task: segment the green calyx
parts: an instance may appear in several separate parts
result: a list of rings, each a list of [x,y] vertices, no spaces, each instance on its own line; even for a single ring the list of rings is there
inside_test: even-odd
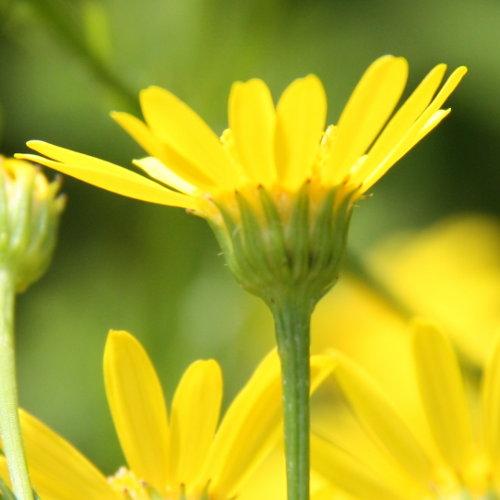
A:
[[[0,157],[0,269],[9,273],[13,281],[16,292],[22,292],[44,273],[50,262],[55,245],[60,216],[65,204],[65,198],[59,194],[60,182],[56,180],[50,184],[39,169],[23,161]]]
[[[250,195],[238,192],[234,194],[236,202],[231,209],[214,201],[221,215],[219,219],[212,217],[209,221],[217,237],[231,271],[244,288],[271,304],[288,291],[293,290],[314,304],[335,284],[346,243],[347,232],[354,201],[357,197],[355,192],[346,193],[343,187],[320,191],[307,181],[298,192],[292,195],[283,194],[277,195],[260,186]]]

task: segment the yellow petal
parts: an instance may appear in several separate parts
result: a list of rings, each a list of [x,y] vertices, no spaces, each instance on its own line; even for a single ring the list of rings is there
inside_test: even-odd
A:
[[[337,352],[338,364],[333,374],[361,423],[374,440],[386,448],[403,468],[410,473],[418,480],[425,484],[431,480],[433,468],[422,447],[413,434],[401,418],[397,411],[383,395],[374,382],[346,357]]]
[[[151,156],[156,158],[170,171],[175,170],[174,175],[186,182],[193,184],[197,188],[206,191],[210,191],[215,185],[203,171],[160,141],[142,121],[127,113],[119,112],[112,112],[111,117],[127,131]],[[177,189],[176,184],[170,184],[159,177],[151,176],[158,180]],[[182,188],[181,192],[186,192]]]
[[[328,164],[332,183],[343,179],[357,159],[363,155],[371,144],[391,114],[399,99],[406,83],[408,72],[408,64],[404,58],[396,58],[392,56],[385,56],[376,60],[366,71],[354,90],[339,119],[338,124],[337,136],[332,145],[331,154]]]
[[[226,413],[218,430],[207,460],[206,480],[210,480],[210,490],[222,498],[231,498],[237,487],[249,472],[270,449],[278,438],[281,413],[280,371],[277,356],[274,352],[259,365],[249,381],[233,401]]]
[[[421,128],[437,110],[439,110],[446,100],[456,88],[464,76],[467,72],[467,67],[461,66],[454,71],[450,76],[421,116],[420,117],[416,124],[416,128]]]
[[[375,500],[398,500],[402,498],[401,493],[396,491],[390,484],[385,484],[377,479],[375,475],[369,471],[366,465],[356,459],[345,451],[326,441],[312,434],[311,439],[311,464],[314,470],[330,481],[337,487],[356,498]]]
[[[230,189],[236,186],[238,179],[218,138],[203,120],[190,108],[173,94],[164,89],[154,86],[141,91],[140,97],[142,110],[146,121],[156,136],[169,147],[196,167],[215,183]],[[176,165],[176,171],[183,178],[183,165]]]
[[[176,174],[155,157],[151,156],[136,160],[132,162],[154,179],[179,191],[193,196],[198,190],[198,188],[187,182]]]
[[[372,173],[368,175],[363,184],[363,191],[367,191],[372,186],[403,156],[417,143],[426,135],[445,117],[449,110],[444,110],[440,111],[441,106],[458,85],[468,70],[464,67],[459,67],[452,73],[443,86],[425,110],[414,123],[410,128],[401,142],[388,154],[384,160]]]
[[[451,111],[451,109],[440,109],[435,112],[421,127],[412,129],[398,146],[386,158],[385,162],[375,171],[374,175],[369,176],[366,183],[373,185],[373,179],[375,176],[380,177],[383,170],[387,171],[393,165],[419,142],[439,124]],[[365,184],[362,191],[366,191],[366,186]]]
[[[369,189],[396,163],[409,151],[429,133],[450,113],[451,109],[436,111],[424,125],[417,129],[413,126],[394,149],[392,149],[386,157],[377,165],[372,168],[372,172],[367,174],[362,174],[361,169],[351,177],[353,183],[358,184],[362,184],[362,192],[366,192]],[[367,171],[362,164],[363,171]]]
[[[248,175],[254,182],[268,187],[276,180],[276,174],[274,160],[274,150],[275,114],[272,97],[266,84],[261,79],[252,79],[247,82],[237,82],[232,85],[229,100],[229,124],[239,156]]]
[[[162,390],[157,375],[145,350],[133,336],[123,331],[111,331],[107,340],[104,357],[104,374],[107,398],[117,433],[129,467],[137,477],[150,483],[160,492],[165,487],[167,478],[168,426],[166,407]]]
[[[409,129],[427,107],[440,84],[446,70],[446,65],[441,64],[434,67],[426,76],[404,103],[389,122],[382,132],[369,152],[369,156],[362,166],[356,174],[362,182],[374,167],[383,162],[384,158],[397,146],[404,136],[408,133]]]
[[[196,209],[198,205],[197,199],[173,191],[127,169],[102,160],[81,154],[39,141],[29,141],[27,146],[58,161],[53,161],[37,155],[27,154],[18,154],[17,157],[41,164],[63,173],[84,181],[96,186],[121,195],[140,200],[165,205]]]
[[[463,384],[459,366],[452,347],[448,339],[430,322],[419,321],[414,324],[413,350],[420,392],[430,427],[435,441],[443,457],[457,470],[461,470],[468,459],[471,446],[471,427]]]
[[[214,436],[218,421],[222,396],[222,379],[219,365],[213,360],[198,361],[191,364],[185,372],[178,386],[173,399],[170,422],[170,483],[174,485],[187,485],[192,484],[199,474],[207,455]]]
[[[81,454],[74,447],[35,418],[22,410],[20,413],[22,430],[26,453],[33,485],[40,497],[46,500],[59,500],[63,499],[80,500],[119,500],[120,496],[115,492],[102,474]]]
[[[318,152],[319,144],[325,127],[326,111],[327,104],[324,89],[319,79],[312,74],[304,78],[296,80],[285,89],[277,106],[277,116],[275,146],[275,155],[278,180],[286,189],[295,190],[311,176],[311,168]]]
[[[162,161],[164,161],[165,147],[151,132],[145,123],[131,114],[123,112],[111,112],[110,116],[148,153]]]
[[[493,351],[485,370],[482,388],[482,400],[484,424],[484,447],[490,460],[497,470],[500,466],[500,335],[498,335]]]
[[[272,352],[260,364],[248,382],[231,404],[219,428],[208,457],[206,476],[210,481],[210,490],[218,498],[232,498],[238,494],[238,488],[272,448],[278,438],[281,425],[282,406],[281,399],[281,379],[279,363],[276,353]],[[311,360],[311,390],[315,389],[331,372],[333,365],[332,357],[314,356]]]

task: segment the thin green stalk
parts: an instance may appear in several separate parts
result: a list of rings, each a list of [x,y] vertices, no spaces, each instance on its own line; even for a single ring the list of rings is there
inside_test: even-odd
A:
[[[18,404],[15,359],[14,338],[14,311],[15,293],[11,277],[8,271],[1,269],[0,274],[0,435],[2,440],[3,452],[6,458],[13,490],[17,500],[33,500],[33,496],[22,441],[18,410]]]
[[[137,111],[138,102],[135,93],[131,91],[121,77],[112,70],[106,62],[101,59],[89,45],[84,38],[79,32],[78,26],[68,20],[67,15],[54,5],[53,1],[47,0],[30,0],[33,6],[45,21],[65,43],[68,48],[72,50],[78,56],[97,78],[100,81],[120,97],[131,111]]]
[[[293,291],[270,304],[274,318],[277,342],[281,362],[282,374],[286,460],[288,500],[307,500],[309,496],[309,434],[310,430],[309,411],[310,363],[309,365],[310,324],[312,305],[301,297],[294,296]]]

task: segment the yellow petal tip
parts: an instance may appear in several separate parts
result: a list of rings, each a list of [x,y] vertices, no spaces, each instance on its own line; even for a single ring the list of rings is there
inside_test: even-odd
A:
[[[107,342],[114,342],[127,339],[134,340],[135,342],[135,338],[128,332],[124,330],[118,330],[110,329],[108,333]]]

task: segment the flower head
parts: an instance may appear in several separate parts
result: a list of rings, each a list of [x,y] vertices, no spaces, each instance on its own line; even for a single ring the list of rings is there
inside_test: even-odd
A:
[[[336,126],[326,126],[326,97],[321,82],[313,75],[293,81],[283,93],[275,107],[266,83],[258,79],[235,83],[230,92],[228,117],[229,127],[219,139],[203,120],[173,94],[156,86],[141,91],[140,99],[145,122],[125,113],[112,113],[113,117],[151,156],[133,162],[154,180],[107,162],[39,141],[29,141],[28,146],[49,158],[26,154],[19,157],[35,161],[110,191],[150,202],[183,207],[208,219],[215,231],[233,273],[247,289],[269,299],[267,290],[277,282],[295,285],[303,282],[319,297],[335,282],[339,261],[345,242],[345,235],[353,203],[375,184],[385,172],[440,122],[450,111],[440,108],[467,70],[458,67],[441,87],[446,67],[443,63],[433,68],[402,106],[393,113],[407,80],[408,66],[404,58],[385,56],[378,59],[369,67],[354,90]]]
[[[65,204],[65,198],[59,194],[60,182],[56,180],[50,184],[40,169],[27,162],[0,156],[0,270],[10,274],[17,292],[22,291],[39,278],[45,271],[50,261],[55,244],[59,219]]]
[[[403,415],[398,400],[388,399],[383,392],[366,373],[345,357],[338,356],[335,378],[364,430],[364,441],[352,436],[340,446],[316,437],[313,446],[313,460],[316,470],[354,498],[403,499],[413,500],[496,499],[500,492],[500,336],[484,369],[480,393],[468,394],[455,353],[447,337],[434,324],[419,320],[415,325],[412,345],[418,405],[413,409],[413,413]],[[393,376],[397,377],[398,361],[394,361]]]
[[[294,81],[283,93],[275,108],[267,84],[258,79],[234,83],[229,98],[229,127],[219,139],[203,120],[173,94],[159,87],[150,87],[142,91],[140,97],[145,123],[126,113],[116,112],[111,115],[152,156],[134,162],[157,182],[152,182],[109,163],[39,141],[29,141],[30,147],[52,159],[29,155],[19,155],[117,193],[150,202],[184,207],[206,216],[218,211],[212,202],[229,203],[235,192],[245,192],[261,186],[274,192],[275,196],[285,198],[295,193],[309,180],[315,187],[327,189],[345,184],[362,195],[398,160],[438,124],[450,112],[440,108],[458,84],[466,70],[462,67],[455,71],[438,92],[446,69],[444,64],[436,65],[388,123],[407,80],[408,67],[405,59],[391,56],[384,56],[375,61],[367,70],[355,89],[336,126],[325,127],[326,111],[326,97],[321,82],[314,74]]]
[[[34,488],[43,500],[162,500],[229,500],[235,498],[253,472],[276,443],[280,432],[281,398],[279,362],[275,353],[266,357],[231,404],[219,425],[219,417],[222,394],[222,380],[219,366],[214,360],[196,361],[187,368],[179,383],[168,415],[162,390],[156,373],[145,351],[136,339],[126,332],[116,331],[110,333],[105,351],[104,370],[106,389],[111,412],[127,465],[107,479],[85,458],[68,443],[26,412],[22,412],[21,419],[28,462]],[[312,363],[313,387],[317,386],[331,371],[331,361],[323,357],[314,357]],[[0,476],[7,478],[3,459]],[[270,490],[268,499],[275,498]]]

